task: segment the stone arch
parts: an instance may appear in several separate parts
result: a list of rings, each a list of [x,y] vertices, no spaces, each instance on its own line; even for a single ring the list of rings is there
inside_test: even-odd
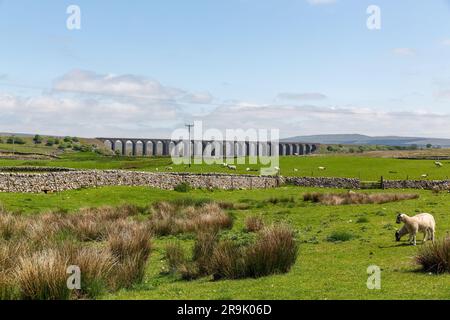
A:
[[[285,156],[286,154],[286,145],[284,144],[280,144],[279,147],[279,155],[281,156]]]
[[[144,154],[144,144],[142,140],[138,140],[133,143],[133,155],[136,156],[143,156]]]
[[[132,155],[133,151],[133,147],[134,145],[133,141],[129,140],[123,140],[122,143],[122,155],[124,156],[128,156]]]
[[[155,142],[154,149],[154,156],[162,156],[164,155],[165,147],[164,142],[159,140]]]
[[[305,152],[306,154],[310,154],[311,152],[311,145],[307,144],[304,146],[306,147],[305,150],[306,148]]]

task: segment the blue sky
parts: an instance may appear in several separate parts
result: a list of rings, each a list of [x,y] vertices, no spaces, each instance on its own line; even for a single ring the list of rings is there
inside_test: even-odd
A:
[[[186,121],[203,120],[206,126],[222,129],[235,127],[280,128],[282,136],[333,133],[359,133],[375,135],[401,135],[450,137],[450,1],[444,0],[327,0],[206,0],[122,1],[0,0],[0,112],[0,131],[41,132],[45,134],[68,134],[90,136],[166,136]],[[81,30],[67,30],[66,25],[66,7],[76,3],[81,9]],[[381,30],[367,30],[367,7],[373,4],[381,8]]]

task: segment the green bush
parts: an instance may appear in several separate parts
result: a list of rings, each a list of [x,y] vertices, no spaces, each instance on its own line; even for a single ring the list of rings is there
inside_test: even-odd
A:
[[[15,144],[22,145],[26,144],[25,140],[19,137],[8,137],[7,140],[7,144]]]
[[[33,139],[33,142],[36,144],[41,144],[43,142],[43,138],[39,135],[35,135]]]

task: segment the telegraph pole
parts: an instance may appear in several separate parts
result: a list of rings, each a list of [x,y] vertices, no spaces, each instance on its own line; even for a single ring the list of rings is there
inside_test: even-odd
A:
[[[189,135],[188,148],[189,164],[189,168],[191,168],[192,151],[191,148],[191,128],[195,127],[194,126],[194,124],[187,124],[185,125],[188,129]]]

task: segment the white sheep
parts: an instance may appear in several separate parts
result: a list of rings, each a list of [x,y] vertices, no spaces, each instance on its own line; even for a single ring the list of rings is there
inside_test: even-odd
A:
[[[295,168],[294,167],[294,172],[298,172],[299,170]]]
[[[443,166],[442,162],[436,161],[435,164],[436,167],[443,167]]]
[[[233,170],[237,170],[237,167],[233,165],[228,165],[228,167],[227,165],[228,169]]]
[[[326,167],[318,167],[319,170],[322,171],[326,170]]]
[[[427,178],[428,176],[428,174],[424,174],[420,176],[423,178]]]
[[[435,225],[436,225],[434,217],[430,214],[426,213],[419,214],[413,217],[401,213],[397,217],[397,224],[404,223],[404,227],[409,235],[410,236],[409,240],[412,245],[416,245],[416,237],[418,231],[424,234],[423,243],[431,239],[434,243],[435,233]],[[397,241],[400,241],[402,235],[400,234],[402,233],[406,234],[405,230],[396,232]]]

